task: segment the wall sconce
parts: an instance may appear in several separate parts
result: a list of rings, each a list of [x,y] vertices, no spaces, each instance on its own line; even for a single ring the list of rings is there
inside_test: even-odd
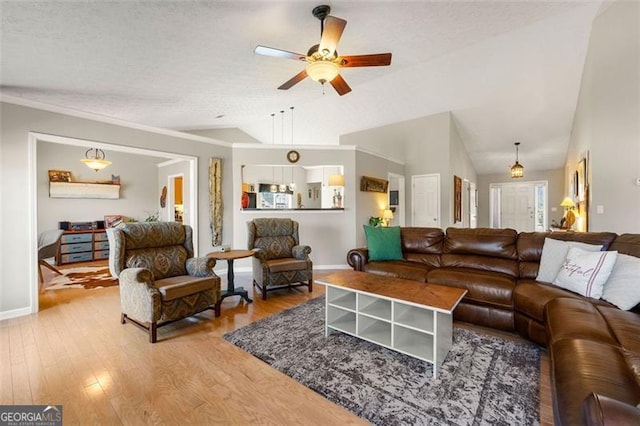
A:
[[[85,154],[85,158],[80,160],[82,162],[90,168],[97,172],[108,166],[112,164],[110,161],[105,160],[105,154],[103,150],[99,149],[94,149],[92,148],[87,150]],[[93,157],[90,157],[90,152],[94,150]]]
[[[393,212],[389,209],[385,209],[383,212],[383,213],[382,217],[385,222],[385,226],[388,227],[391,220],[393,220],[394,216]]]

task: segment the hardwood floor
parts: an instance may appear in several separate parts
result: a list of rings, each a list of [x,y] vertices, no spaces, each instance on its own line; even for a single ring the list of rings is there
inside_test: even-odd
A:
[[[89,290],[75,288],[41,293],[41,311],[37,314],[0,322],[0,404],[62,404],[65,424],[292,424],[366,424],[366,422],[225,341],[221,336],[227,332],[324,294],[323,285],[316,285],[310,295],[305,288],[271,293],[267,302],[253,295],[250,274],[236,273],[236,286],[245,285],[254,301],[251,305],[241,302],[237,296],[223,301],[221,318],[214,318],[212,311],[160,328],[156,345],[148,343],[146,334],[135,327],[119,323],[119,296],[117,287]],[[541,409],[541,424],[553,424],[549,382],[548,360],[545,353],[542,364]],[[514,339],[521,338],[507,333],[499,333]],[[324,272],[317,272],[315,277],[320,278]],[[494,333],[498,332],[461,324]]]

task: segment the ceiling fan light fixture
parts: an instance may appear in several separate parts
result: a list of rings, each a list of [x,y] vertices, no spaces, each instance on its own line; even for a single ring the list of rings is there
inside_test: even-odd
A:
[[[334,62],[321,60],[319,61],[312,62],[307,65],[306,70],[307,75],[315,81],[323,84],[331,81],[339,74],[339,70],[337,65]]]

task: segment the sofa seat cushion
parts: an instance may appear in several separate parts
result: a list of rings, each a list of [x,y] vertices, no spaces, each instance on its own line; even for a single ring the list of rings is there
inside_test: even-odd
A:
[[[213,290],[218,282],[216,277],[195,277],[186,275],[161,279],[154,282],[155,287],[162,293],[163,300],[168,301],[184,297],[193,294],[208,290]]]
[[[544,310],[547,303],[556,298],[565,297],[586,300],[594,304],[612,306],[606,302],[590,298],[587,299],[575,293],[550,284],[532,280],[519,280],[514,292],[514,309],[519,312],[537,321],[542,324],[544,323]]]
[[[465,295],[464,300],[468,302],[472,301],[476,303],[492,305],[511,309],[513,305],[512,301],[513,297],[513,290],[516,285],[516,280],[510,276],[503,274],[477,270],[468,268],[440,268],[428,272],[427,283],[441,284],[465,289],[469,292]]]
[[[266,261],[265,264],[268,265],[270,273],[278,273],[282,272],[293,271],[306,270],[308,267],[308,261],[292,258],[282,258],[280,259],[274,259]]]
[[[636,406],[640,401],[640,388],[620,348],[615,346],[594,340],[566,338],[552,343],[549,348],[551,358],[553,385],[554,389],[556,424],[567,425],[574,425],[581,424],[581,410],[583,402],[588,395],[593,392]]]
[[[363,271],[366,272],[385,276],[401,278],[426,283],[429,269],[427,265],[418,262],[398,261],[381,261],[379,262],[369,262],[363,265]]]
[[[567,338],[579,338],[596,341],[617,346],[618,343],[610,331],[606,320],[595,306],[587,301],[574,298],[561,297],[552,300],[547,304],[545,310],[546,326],[548,342],[551,344],[556,341]]]
[[[633,312],[623,311],[614,307],[601,306],[597,306],[597,309],[607,322],[619,345],[626,350],[635,353],[640,357],[640,315]],[[640,373],[640,368],[637,372]]]

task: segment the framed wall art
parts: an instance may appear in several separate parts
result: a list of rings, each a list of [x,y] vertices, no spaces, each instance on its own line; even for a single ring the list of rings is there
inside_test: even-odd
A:
[[[362,176],[360,186],[360,191],[371,192],[377,192],[386,193],[388,189],[389,182],[386,180],[372,177]]]
[[[462,222],[462,179],[459,177],[454,175],[454,223]]]
[[[71,182],[71,172],[69,171],[57,170],[50,170],[48,171],[49,181],[52,182]]]

